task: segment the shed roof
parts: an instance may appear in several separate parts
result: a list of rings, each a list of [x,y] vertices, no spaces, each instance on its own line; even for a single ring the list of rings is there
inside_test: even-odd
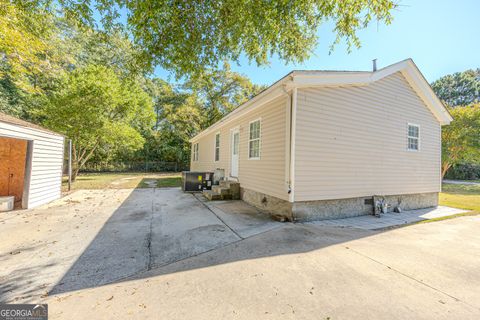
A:
[[[20,126],[28,128],[30,128],[38,130],[52,134],[63,137],[64,136],[60,134],[50,130],[43,127],[24,120],[19,119],[15,117],[8,115],[4,113],[0,112],[0,122],[2,122]]]

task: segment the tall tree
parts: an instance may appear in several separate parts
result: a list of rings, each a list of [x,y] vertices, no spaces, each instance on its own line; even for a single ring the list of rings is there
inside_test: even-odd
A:
[[[84,23],[96,24],[99,12],[102,24],[106,29],[124,23],[126,16],[126,24],[132,34],[135,44],[142,48],[142,60],[153,66],[159,65],[166,69],[174,71],[178,76],[198,74],[209,68],[217,69],[219,61],[238,61],[242,55],[260,65],[268,64],[269,56],[276,55],[286,62],[302,62],[310,56],[317,44],[319,26],[326,21],[333,21],[335,25],[333,31],[337,36],[333,45],[344,39],[349,48],[361,46],[356,32],[366,27],[373,20],[389,24],[392,19],[391,11],[398,6],[394,0],[328,0],[322,1],[300,0],[262,1],[242,0],[209,1],[145,0],[132,1],[118,0],[89,0],[83,1],[57,0],[67,17],[72,17]],[[38,0],[29,2],[42,9],[51,7],[52,0]]]
[[[451,108],[450,111],[454,119],[449,125],[442,128],[442,179],[452,166],[464,162],[478,161],[480,158],[480,103],[460,108]]]
[[[447,103],[451,107],[467,105],[480,102],[480,69],[475,70],[472,69],[444,76],[432,83],[432,87],[438,97]]]
[[[202,124],[202,128],[206,128],[223,117],[226,114],[230,112],[244,102],[250,99],[266,87],[254,84],[245,76],[239,73],[231,71],[230,66],[226,62],[221,70],[208,70],[200,76],[191,78],[184,84],[184,88],[190,90],[199,96],[202,101],[204,113],[204,118]]]
[[[140,126],[147,127],[153,125],[153,112],[151,98],[134,82],[120,79],[113,70],[105,67],[92,65],[72,71],[64,80],[62,84],[62,89],[50,96],[41,112],[45,119],[44,125],[71,138],[73,143],[73,177],[75,178],[79,171],[94,154],[98,148],[107,149],[113,151],[118,148],[137,150],[142,148],[144,140],[136,127]]]

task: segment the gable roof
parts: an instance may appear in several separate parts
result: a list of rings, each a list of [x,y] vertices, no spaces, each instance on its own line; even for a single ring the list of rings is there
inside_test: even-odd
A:
[[[441,125],[449,124],[453,119],[444,105],[433,91],[429,84],[411,58],[409,58],[375,71],[336,71],[308,70],[296,70],[291,72],[251,99],[247,101],[218,121],[192,138],[190,142],[194,141],[238,117],[247,113],[268,102],[285,94],[293,88],[340,86],[359,86],[366,85],[380,80],[395,73],[400,72],[429,109]]]
[[[38,125],[28,122],[6,114],[1,112],[0,113],[0,122],[2,122],[16,125],[29,128],[38,130],[52,134],[63,137],[63,135],[42,127]]]

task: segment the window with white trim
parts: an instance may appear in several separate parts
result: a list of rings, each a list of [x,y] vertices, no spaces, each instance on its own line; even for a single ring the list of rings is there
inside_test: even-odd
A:
[[[193,161],[198,161],[199,157],[199,143],[195,143],[193,146]]]
[[[249,127],[249,159],[260,159],[260,150],[261,144],[260,146],[261,127],[261,123],[260,119],[250,122]]]
[[[219,161],[220,155],[220,133],[217,133],[215,136],[215,155],[214,157],[215,161]]]
[[[407,149],[410,151],[418,151],[419,149],[420,142],[419,131],[419,126],[417,125],[412,124],[408,124],[407,141]]]

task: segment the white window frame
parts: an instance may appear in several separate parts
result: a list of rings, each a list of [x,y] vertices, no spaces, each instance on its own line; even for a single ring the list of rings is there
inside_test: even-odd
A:
[[[248,155],[248,159],[251,160],[259,160],[261,159],[261,155],[262,139],[261,140],[262,134],[262,121],[261,117],[256,119],[249,122],[248,139],[247,149]],[[251,129],[251,124],[256,122],[259,122],[259,137],[254,139],[251,139],[250,131]],[[251,157],[250,154],[250,145],[252,141],[256,141],[257,140],[259,141],[258,146],[258,157]]]
[[[420,151],[421,142],[420,129],[421,131],[420,125],[412,123],[407,123],[407,151],[413,152],[417,152]],[[416,139],[417,141],[417,149],[412,149],[411,150],[409,140],[412,139]],[[417,137],[413,136],[410,135],[410,127],[416,127],[418,132],[418,136]]]
[[[220,141],[221,137],[220,136],[220,132],[217,132],[214,137],[214,162],[219,162],[220,160]],[[218,137],[218,147],[217,144],[217,135]],[[218,160],[217,157],[217,148],[218,150]]]
[[[193,144],[193,161],[196,162],[199,160],[199,144],[198,142]]]

